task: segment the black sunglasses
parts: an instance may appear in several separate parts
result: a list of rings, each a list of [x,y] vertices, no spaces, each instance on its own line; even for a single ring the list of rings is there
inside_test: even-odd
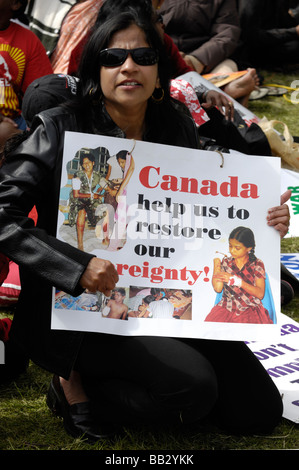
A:
[[[115,48],[111,48],[105,49],[100,52],[100,62],[102,66],[109,67],[114,67],[122,65],[126,60],[129,54],[131,55],[135,63],[142,66],[148,66],[156,64],[158,61],[158,53],[153,49],[149,47],[144,47],[140,48],[130,49]]]

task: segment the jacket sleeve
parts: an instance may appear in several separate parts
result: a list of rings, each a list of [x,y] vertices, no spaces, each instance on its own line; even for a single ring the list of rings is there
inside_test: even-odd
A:
[[[11,153],[0,170],[0,251],[22,267],[26,268],[26,272],[31,272],[48,283],[72,295],[79,295],[82,291],[79,282],[82,274],[93,255],[84,252],[56,238],[56,230],[60,185],[60,178],[62,161],[62,133],[57,124],[50,119],[45,118],[37,127],[34,132]],[[38,214],[38,221],[35,227],[33,220],[27,216],[35,204]]]
[[[195,57],[205,65],[205,74],[231,55],[236,48],[240,34],[239,17],[236,5],[236,0],[216,0],[212,1],[202,0],[166,0],[160,10],[163,17],[166,33],[172,37],[179,50]]]
[[[210,33],[210,39],[208,40],[199,47],[190,53],[196,57],[201,62],[205,65],[204,73],[206,73],[210,71],[220,63],[231,56],[237,46],[240,35],[239,19],[235,0],[226,0],[222,2],[212,23]]]

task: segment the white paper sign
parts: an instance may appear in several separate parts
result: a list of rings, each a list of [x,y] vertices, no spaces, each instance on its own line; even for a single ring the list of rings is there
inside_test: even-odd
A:
[[[277,316],[280,311],[280,235],[266,223],[267,209],[280,204],[280,161],[275,157],[258,157],[202,151],[101,136],[66,132],[57,235],[59,239],[78,246],[78,233],[83,232],[83,249],[101,258],[109,259],[115,266],[119,274],[118,291],[113,293],[113,298],[107,299],[99,293],[85,293],[76,299],[61,292],[54,292],[53,303],[52,328],[101,332],[123,335],[149,335],[249,340],[273,338],[279,331]],[[267,311],[270,322],[253,318],[241,324],[239,317],[248,299],[239,288],[230,286],[233,291],[231,312],[234,319],[205,320],[219,299],[212,284],[214,257],[232,263],[229,248],[229,236],[232,230],[240,226],[248,228],[253,232],[255,240],[255,256],[263,263],[267,276],[267,294],[254,311]],[[87,180],[88,154],[96,154],[93,179]],[[80,154],[86,164],[84,170],[79,164]],[[76,200],[79,191],[90,195]],[[117,161],[122,154],[126,155],[125,162]],[[230,283],[238,281],[230,275]],[[121,179],[120,165],[124,173]],[[116,202],[115,190],[119,197]],[[84,210],[86,217],[82,223]],[[254,274],[246,268],[246,273]]]
[[[248,346],[254,353],[265,368],[275,383],[282,396],[284,408],[283,416],[299,424],[299,324],[284,314],[281,314],[281,336],[278,342],[273,344],[261,342],[257,342],[249,343]]]
[[[299,254],[297,253],[282,253],[281,256],[281,261],[285,267],[289,270],[291,274],[299,280]]]
[[[290,221],[290,225],[288,233],[286,237],[299,237],[299,173],[291,170],[282,169],[281,176],[281,185],[282,193],[289,189],[292,193],[291,197],[287,204],[288,204],[290,212],[291,217]]]
[[[182,79],[190,83],[193,87],[196,92],[202,86],[208,89],[214,90],[219,92],[219,91],[227,97],[229,101],[233,101],[234,107],[239,113],[245,122],[249,125],[254,122],[257,123],[259,122],[259,118],[247,108],[242,105],[236,100],[226,93],[221,89],[221,90],[211,82],[206,79],[196,72],[189,72],[176,78],[178,79]]]

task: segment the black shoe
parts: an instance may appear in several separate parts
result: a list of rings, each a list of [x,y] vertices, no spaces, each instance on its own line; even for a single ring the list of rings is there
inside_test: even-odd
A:
[[[94,443],[101,439],[108,439],[116,436],[116,429],[113,424],[109,424],[109,423],[101,425],[96,422],[91,410],[90,402],[86,402],[70,405],[67,401],[60,383],[59,376],[54,375],[49,388],[47,396],[47,404],[50,409],[55,415],[63,417],[63,422],[66,432],[75,438],[80,437],[86,438],[90,443]]]

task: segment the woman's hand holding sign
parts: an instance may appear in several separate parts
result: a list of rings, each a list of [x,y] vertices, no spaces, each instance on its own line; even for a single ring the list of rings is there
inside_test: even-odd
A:
[[[268,213],[267,220],[268,225],[273,226],[280,234],[282,239],[287,233],[289,228],[290,220],[290,214],[288,205],[285,203],[290,199],[292,192],[288,190],[281,195],[281,205],[269,209]]]
[[[83,288],[92,292],[101,291],[105,296],[110,297],[113,289],[118,281],[118,274],[113,264],[109,261],[102,259],[94,257],[90,261],[86,269],[81,278],[80,283]]]

